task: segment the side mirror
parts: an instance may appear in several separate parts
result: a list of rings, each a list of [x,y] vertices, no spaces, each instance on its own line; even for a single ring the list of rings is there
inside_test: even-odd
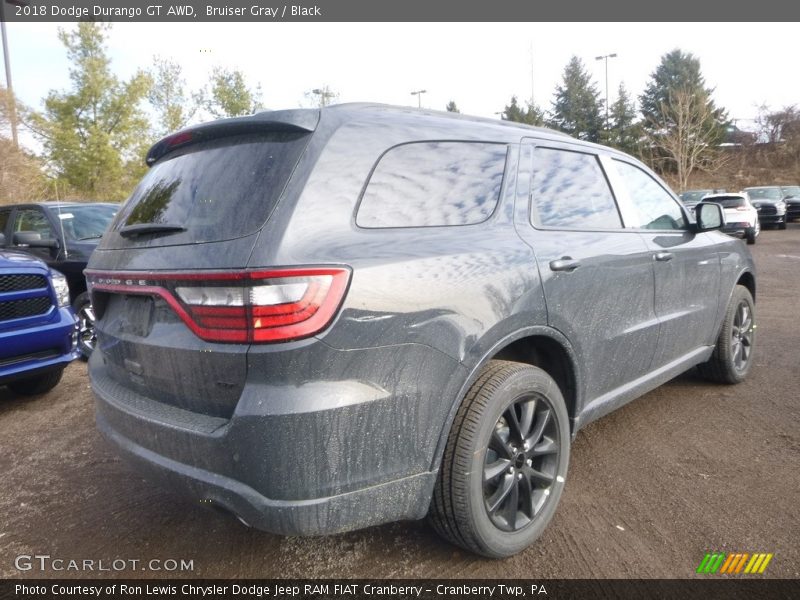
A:
[[[725,225],[724,211],[721,205],[711,202],[702,202],[695,206],[696,223],[698,231],[707,231],[719,229]]]
[[[15,233],[13,237],[15,245],[23,245],[32,248],[58,248],[58,241],[55,239],[41,239],[41,233],[30,231],[21,231]]]

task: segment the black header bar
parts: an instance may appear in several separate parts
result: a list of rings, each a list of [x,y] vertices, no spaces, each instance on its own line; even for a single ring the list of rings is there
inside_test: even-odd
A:
[[[689,22],[800,21],[800,3],[783,0],[760,0],[756,3],[736,0],[721,3],[710,0],[619,0],[558,2],[547,0],[400,0],[391,1],[367,0],[185,0],[176,2],[123,0],[0,0],[6,22],[51,22],[103,21],[114,22],[445,22],[520,22],[589,21],[600,22],[680,21]],[[724,30],[713,33],[724,36]]]

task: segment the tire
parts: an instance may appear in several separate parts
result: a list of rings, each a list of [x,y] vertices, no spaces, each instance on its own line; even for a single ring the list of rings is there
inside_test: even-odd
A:
[[[787,227],[787,222],[785,217],[784,220],[778,223],[777,228],[780,230],[785,230]]]
[[[720,383],[735,384],[742,382],[746,377],[752,365],[756,331],[755,318],[755,307],[753,298],[748,289],[738,284],[733,293],[725,314],[724,319],[714,352],[708,361],[698,366],[701,375],[707,379]]]
[[[94,326],[95,319],[88,292],[82,292],[75,300],[72,305],[73,309],[78,320],[79,325],[77,346],[83,359],[88,360],[94,348],[96,337]]]
[[[12,391],[18,394],[28,396],[33,396],[43,394],[53,389],[61,380],[63,373],[62,368],[29,378],[16,380],[6,384]]]
[[[570,437],[568,415],[562,394],[553,379],[541,369],[520,363],[490,360],[466,395],[459,408],[448,437],[428,516],[433,527],[443,538],[469,551],[491,558],[507,557],[522,551],[540,536],[553,516],[564,486],[569,459]],[[530,443],[526,446],[520,442],[527,438]]]
[[[756,243],[756,234],[755,227],[752,227],[747,229],[745,237],[746,241],[748,245],[752,245]]]

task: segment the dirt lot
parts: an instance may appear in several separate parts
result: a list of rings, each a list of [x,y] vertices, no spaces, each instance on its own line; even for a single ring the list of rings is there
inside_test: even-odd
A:
[[[185,502],[143,479],[116,456],[94,429],[92,400],[84,363],[73,363],[57,390],[35,399],[16,398],[0,388],[0,576],[77,576],[81,574],[15,570],[14,557],[23,554],[44,554],[67,559],[182,559],[193,560],[194,571],[177,575],[200,577],[691,577],[706,551],[771,552],[775,555],[765,575],[776,577],[800,577],[800,330],[800,222],[783,231],[764,231],[753,250],[759,270],[758,332],[755,367],[748,382],[733,388],[705,383],[690,372],[580,432],[572,450],[569,481],[555,520],[537,544],[519,556],[500,562],[477,558],[440,541],[423,522],[399,523],[327,538],[284,538],[246,529],[233,519]],[[125,570],[117,576],[159,576],[165,573]]]

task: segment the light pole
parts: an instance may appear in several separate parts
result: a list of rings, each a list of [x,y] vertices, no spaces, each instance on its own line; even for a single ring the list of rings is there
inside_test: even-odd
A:
[[[418,99],[418,108],[421,108],[421,98],[422,94],[426,93],[428,91],[424,89],[421,90],[413,91],[412,90],[411,95],[416,95]]]
[[[617,57],[617,53],[613,53],[605,55],[596,57],[596,60],[605,60],[605,87],[606,119],[606,131],[609,131],[609,109],[608,86],[608,59],[611,58]]]
[[[0,33],[2,37],[2,42],[6,80],[7,84],[7,103],[12,135],[12,139],[15,149],[19,149],[17,130],[16,108],[13,90],[7,36],[4,13],[4,4],[7,3],[13,5],[26,6],[30,3],[26,0],[4,0],[0,2]]]
[[[320,96],[320,108],[328,106],[329,100],[337,96],[337,94],[333,92],[326,86],[323,88],[317,88],[312,90],[312,93]]]

